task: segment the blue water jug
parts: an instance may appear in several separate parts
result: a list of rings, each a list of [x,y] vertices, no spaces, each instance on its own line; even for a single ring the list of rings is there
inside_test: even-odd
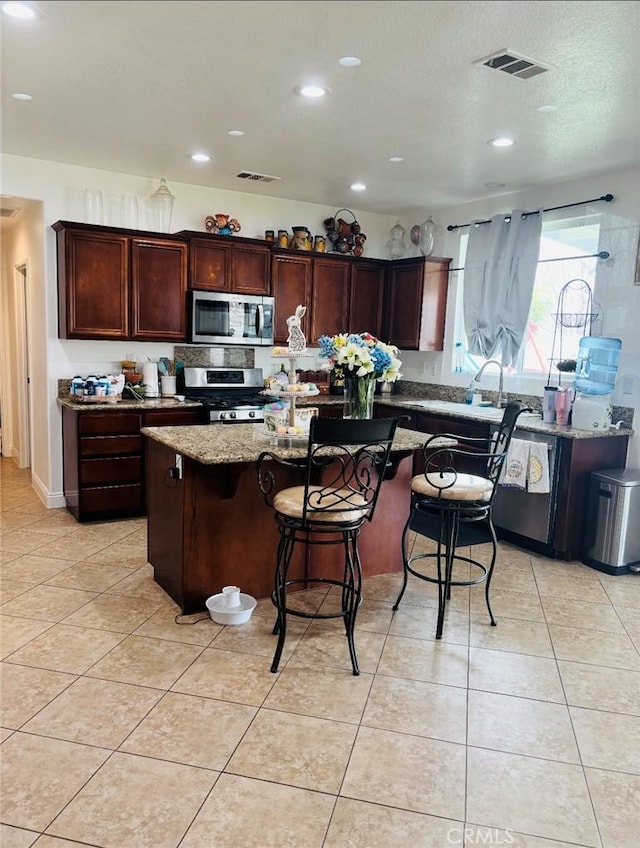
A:
[[[587,395],[607,395],[612,393],[614,389],[618,366],[618,362],[622,343],[620,339],[603,337],[584,337],[580,340],[576,368],[575,387],[578,392]]]

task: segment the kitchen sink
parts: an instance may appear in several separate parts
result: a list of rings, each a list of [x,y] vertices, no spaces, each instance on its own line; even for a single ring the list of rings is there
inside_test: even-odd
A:
[[[400,401],[400,405],[405,405],[413,407],[419,407],[425,410],[435,412],[444,412],[459,415],[463,417],[480,418],[491,421],[501,421],[504,413],[504,409],[493,407],[466,404],[447,401],[429,400],[420,401]],[[522,413],[521,418],[525,417],[530,418],[540,418],[539,413],[531,412],[533,413]]]

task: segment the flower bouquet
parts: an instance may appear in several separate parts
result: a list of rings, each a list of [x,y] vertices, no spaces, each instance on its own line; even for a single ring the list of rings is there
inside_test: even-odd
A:
[[[372,416],[373,396],[376,382],[394,382],[402,376],[399,370],[402,364],[398,356],[398,349],[394,346],[382,342],[369,332],[358,334],[338,334],[334,336],[323,336],[318,339],[321,355],[328,361],[322,366],[325,371],[334,371],[336,375],[344,379],[345,393],[345,408],[344,417],[355,418],[368,418]]]

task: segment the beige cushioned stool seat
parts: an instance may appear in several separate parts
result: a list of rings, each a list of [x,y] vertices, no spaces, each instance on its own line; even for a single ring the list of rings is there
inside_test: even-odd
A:
[[[307,508],[307,516],[309,520],[322,522],[353,523],[362,520],[368,511],[370,504],[358,493],[348,489],[332,490],[322,486],[309,486],[309,500]],[[276,511],[294,518],[302,518],[304,506],[305,486],[297,486],[282,490],[274,497],[273,506]],[[346,500],[349,507],[362,506],[361,510],[350,509],[342,512],[339,508]]]
[[[462,473],[458,474],[446,472],[442,474],[436,473],[424,474],[413,477],[411,481],[411,490],[420,495],[458,501],[490,501],[493,488],[492,481],[479,476]]]

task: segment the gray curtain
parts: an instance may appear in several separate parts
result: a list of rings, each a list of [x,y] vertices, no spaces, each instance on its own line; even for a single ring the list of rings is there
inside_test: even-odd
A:
[[[530,214],[523,218],[523,210],[513,210],[510,216],[503,214],[494,216],[489,224],[471,225],[464,268],[463,314],[469,352],[491,359],[499,350],[503,366],[515,364],[527,324],[538,260],[541,228],[541,214]]]

